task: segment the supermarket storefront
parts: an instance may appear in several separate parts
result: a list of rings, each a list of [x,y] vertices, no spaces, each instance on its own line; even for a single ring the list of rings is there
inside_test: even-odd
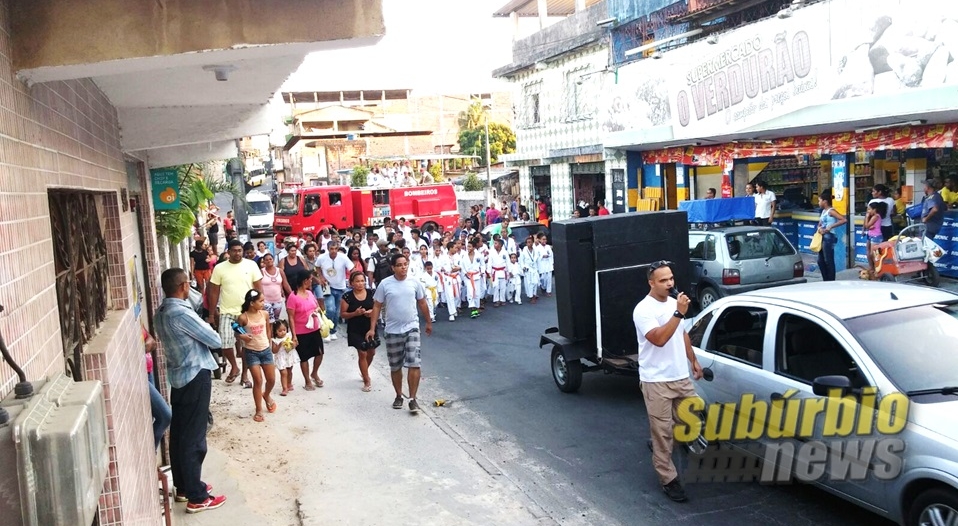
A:
[[[631,205],[639,200],[657,200],[663,208],[673,208],[684,199],[702,199],[710,187],[721,197],[744,196],[746,183],[763,179],[778,198],[779,210],[774,222],[805,251],[818,216],[817,196],[827,188],[836,197],[835,206],[858,228],[847,228],[837,249],[840,269],[864,262],[864,241],[858,236],[865,206],[875,183],[902,189],[907,203],[921,202],[924,179],[958,171],[954,149],[958,118],[958,51],[938,40],[938,22],[953,16],[947,13],[918,20],[903,15],[916,9],[934,13],[945,8],[930,0],[888,2],[865,20],[860,15],[860,4],[851,0],[831,0],[795,10],[789,18],[771,18],[720,35],[665,52],[660,60],[643,60],[620,67],[612,105],[626,114],[606,126],[605,146],[626,151]],[[957,219],[952,211],[938,240],[950,252],[939,264],[943,274],[958,275],[958,244],[951,241]]]

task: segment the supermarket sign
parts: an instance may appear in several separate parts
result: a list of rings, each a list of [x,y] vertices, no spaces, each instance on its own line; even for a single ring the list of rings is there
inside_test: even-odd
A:
[[[694,138],[721,135],[747,128],[823,101],[824,73],[829,67],[827,24],[815,19],[814,9],[802,9],[787,19],[771,19],[721,36],[717,45],[693,44],[696,53],[686,53],[685,69],[672,78],[671,100],[673,133],[676,138]],[[702,51],[716,51],[702,56]]]

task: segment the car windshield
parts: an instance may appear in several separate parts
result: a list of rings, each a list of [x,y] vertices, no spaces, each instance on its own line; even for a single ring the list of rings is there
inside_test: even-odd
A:
[[[734,260],[744,260],[793,255],[795,250],[783,235],[778,230],[770,229],[730,234],[726,234],[730,257]]]
[[[864,316],[846,321],[847,326],[857,337],[884,373],[902,393],[953,386],[958,386],[958,353],[955,348],[955,339],[958,332],[958,301],[945,305],[929,305],[885,312]]]
[[[276,211],[276,215],[297,215],[299,208],[299,194],[290,194],[284,193],[279,196],[278,203]]]
[[[251,215],[263,215],[268,214],[273,212],[272,205],[269,201],[253,201],[249,202]]]

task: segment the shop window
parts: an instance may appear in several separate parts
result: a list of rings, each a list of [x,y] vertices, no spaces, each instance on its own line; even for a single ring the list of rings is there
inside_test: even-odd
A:
[[[48,196],[51,220],[52,239],[55,267],[55,281],[62,342],[65,355],[66,373],[79,382],[83,379],[81,358],[84,347],[93,338],[101,324],[105,321],[111,297],[109,284],[108,251],[100,219],[104,212],[99,209],[97,195],[89,192],[51,191]]]
[[[538,93],[535,93],[530,96],[530,124],[534,125],[540,123],[540,97]]]
[[[523,95],[522,114],[519,122],[526,126],[536,126],[541,122],[540,105],[540,95],[542,82],[539,81],[528,84],[523,87]]]

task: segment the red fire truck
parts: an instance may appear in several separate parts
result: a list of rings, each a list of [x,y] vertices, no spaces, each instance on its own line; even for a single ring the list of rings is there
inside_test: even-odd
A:
[[[410,187],[388,188],[354,188],[344,186],[289,187],[278,196],[274,219],[274,227],[278,240],[290,235],[315,234],[327,227],[333,227],[340,231],[360,226],[375,227],[381,226],[385,217],[413,219],[422,229],[431,224],[438,230],[455,229],[460,218],[454,188],[449,183]]]

